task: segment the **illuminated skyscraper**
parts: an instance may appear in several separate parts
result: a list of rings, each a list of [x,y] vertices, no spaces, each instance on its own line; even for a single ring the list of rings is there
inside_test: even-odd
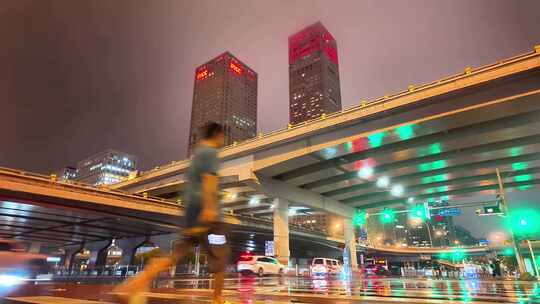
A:
[[[336,40],[321,23],[317,22],[289,37],[289,97],[290,101],[289,120],[291,124],[295,124],[318,117],[325,113],[340,111],[342,107],[341,102],[338,56]]]
[[[77,163],[77,176],[76,180],[89,184],[96,185],[107,185],[116,183],[125,180],[132,174],[136,173],[136,158],[131,155],[113,150],[107,150],[89,157]]]
[[[78,171],[77,168],[69,166],[63,168],[57,172],[57,176],[60,181],[65,181],[63,182],[75,180],[76,179],[78,175]]]
[[[211,121],[222,124],[225,129],[227,145],[245,140],[256,136],[257,130],[257,88],[258,74],[227,51],[212,60],[196,68],[190,130],[189,147],[188,153],[190,153],[199,136],[197,132],[200,128]]]

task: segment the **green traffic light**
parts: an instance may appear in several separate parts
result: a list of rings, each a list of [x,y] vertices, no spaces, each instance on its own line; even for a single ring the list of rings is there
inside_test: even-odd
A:
[[[446,259],[448,256],[448,254],[444,252],[441,253],[437,256],[441,259]]]
[[[452,253],[452,259],[456,261],[463,260],[465,257],[465,253],[461,250],[457,249],[459,250],[454,250]]]
[[[505,256],[513,256],[514,254],[514,250],[511,248],[506,248],[502,251],[502,255]]]
[[[391,209],[384,209],[381,214],[380,219],[383,224],[384,222],[384,224],[393,222],[395,218],[395,212]]]
[[[540,215],[537,210],[529,209],[518,210],[512,211],[509,215],[508,219],[508,223],[516,235],[523,237],[540,232]]]
[[[417,205],[411,210],[410,217],[414,219],[418,219],[424,221],[428,220],[427,219],[427,215],[426,208],[422,205],[418,204],[420,205]]]
[[[353,219],[353,224],[356,226],[362,226],[366,224],[367,218],[367,213],[364,211],[357,211],[354,216]]]

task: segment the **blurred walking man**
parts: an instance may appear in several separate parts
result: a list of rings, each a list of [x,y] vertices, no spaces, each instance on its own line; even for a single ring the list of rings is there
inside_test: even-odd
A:
[[[222,220],[221,209],[219,202],[219,182],[218,175],[219,165],[218,150],[224,145],[225,135],[223,127],[216,123],[208,123],[201,131],[201,139],[195,148],[191,164],[187,172],[187,182],[184,200],[186,204],[185,227],[181,233],[182,241],[174,248],[172,256],[156,258],[150,261],[145,270],[115,289],[118,298],[124,303],[129,304],[139,293],[148,291],[150,285],[159,273],[174,265],[188,252],[198,244],[208,251],[209,267],[210,272],[214,274],[214,287],[213,304],[223,304],[222,295],[224,280],[224,273],[230,253],[230,249]]]

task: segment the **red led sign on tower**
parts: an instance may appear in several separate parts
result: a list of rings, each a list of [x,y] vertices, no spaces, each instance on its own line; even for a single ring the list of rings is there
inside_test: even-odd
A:
[[[316,23],[289,37],[289,64],[293,64],[298,60],[315,53],[319,51],[324,51],[328,58],[337,65],[338,63],[338,56],[334,38],[321,23]]]
[[[229,66],[230,69],[240,75],[241,75],[243,71],[242,68],[235,63],[233,62],[231,62]]]
[[[197,80],[201,80],[207,78],[209,76],[209,72],[208,69],[204,69],[204,70],[197,72],[196,77]]]

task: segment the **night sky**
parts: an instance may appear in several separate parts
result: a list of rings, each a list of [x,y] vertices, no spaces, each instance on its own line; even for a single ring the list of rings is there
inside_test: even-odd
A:
[[[288,77],[287,36],[320,19],[338,41],[343,104],[347,107],[358,103],[360,99],[377,97],[404,89],[407,85],[426,82],[463,71],[465,66],[479,66],[529,51],[540,42],[540,0],[384,1],[380,0],[328,1],[232,1],[129,1],[111,0],[90,1],[76,0],[54,1],[0,0],[0,166],[48,173],[107,148],[115,148],[138,156],[143,169],[185,158],[193,84],[194,68],[227,49],[259,73],[259,131],[268,131],[286,126],[288,115]]]

